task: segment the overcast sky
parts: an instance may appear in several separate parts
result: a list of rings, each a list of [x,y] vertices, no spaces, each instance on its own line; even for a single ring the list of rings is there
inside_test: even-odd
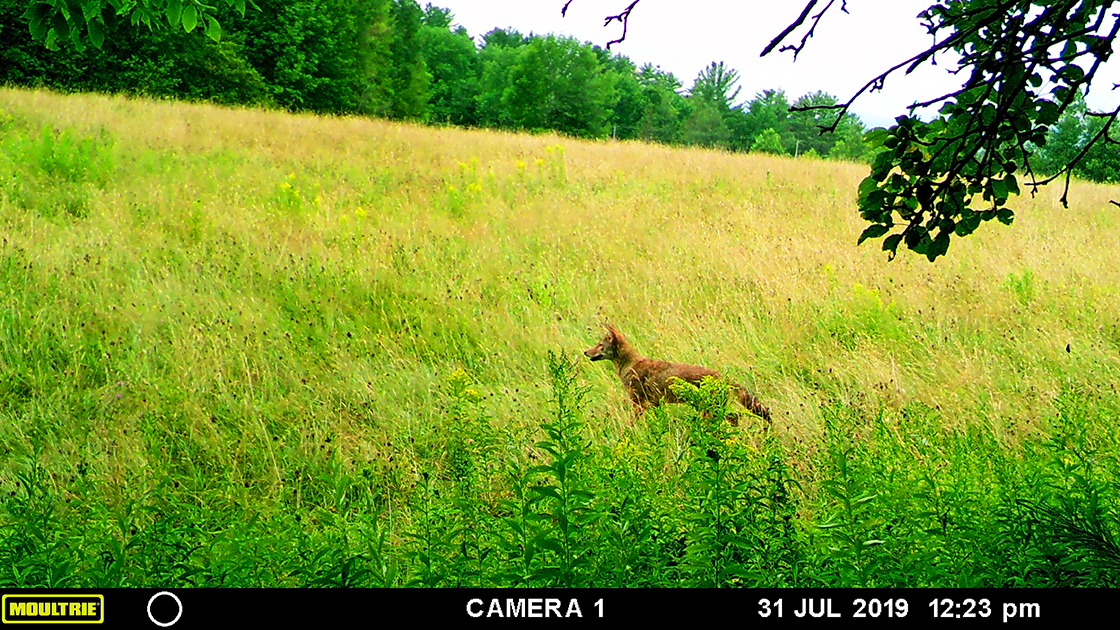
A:
[[[705,65],[720,60],[740,73],[738,102],[748,101],[764,89],[783,89],[791,102],[805,93],[822,90],[845,101],[878,73],[931,46],[932,40],[915,17],[934,0],[848,0],[849,14],[840,13],[838,2],[821,21],[815,36],[794,63],[792,54],[773,52],[761,59],[759,55],[765,46],[798,16],[805,5],[805,0],[768,1],[764,0],[641,0],[631,15],[626,40],[610,50],[628,57],[636,64],[652,63],[677,76],[688,89]],[[565,18],[559,14],[565,0],[434,0],[430,3],[451,10],[455,21],[477,38],[496,27],[511,27],[525,34],[562,34],[602,46],[622,33],[617,21],[604,29],[604,16],[620,13],[632,0],[573,0]],[[925,67],[906,77],[899,73],[887,81],[884,91],[861,96],[852,109],[869,126],[887,125],[911,103],[935,97],[959,87],[964,78],[951,76],[952,58],[945,58],[935,67]],[[1120,96],[1098,87],[1089,104],[1101,107]],[[1097,77],[1098,86],[1112,87],[1113,75]]]

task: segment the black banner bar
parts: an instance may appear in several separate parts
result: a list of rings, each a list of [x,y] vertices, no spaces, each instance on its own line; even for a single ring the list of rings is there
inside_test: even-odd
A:
[[[231,625],[256,628],[368,626],[414,622],[448,622],[481,626],[543,622],[575,625],[612,623],[710,623],[725,626],[729,619],[748,628],[825,627],[906,627],[920,621],[931,622],[933,627],[1046,627],[1116,618],[1116,594],[1110,590],[892,589],[786,589],[698,590],[583,589],[404,589],[396,590],[208,589],[116,589],[0,590],[4,605],[2,624],[95,625],[106,628],[204,628],[211,630]],[[80,603],[103,597],[101,609]],[[103,615],[100,620],[80,616],[84,613]]]

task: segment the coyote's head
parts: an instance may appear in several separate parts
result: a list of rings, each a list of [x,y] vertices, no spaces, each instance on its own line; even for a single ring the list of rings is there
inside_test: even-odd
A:
[[[618,354],[619,347],[624,342],[619,332],[611,324],[606,324],[607,329],[607,333],[597,345],[585,351],[585,355],[589,357],[592,361],[605,360],[613,360]]]

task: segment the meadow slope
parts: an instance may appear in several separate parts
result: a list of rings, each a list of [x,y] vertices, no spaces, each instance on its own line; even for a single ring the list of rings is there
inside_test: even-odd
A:
[[[1118,585],[1120,269],[1112,260],[1120,233],[1119,188],[1073,183],[1067,210],[1055,185],[1015,202],[1015,225],[986,224],[935,264],[905,252],[890,263],[875,244],[854,245],[864,226],[853,202],[865,165],[391,123],[121,98],[1,89],[0,99],[0,585],[745,585],[1024,586]],[[769,431],[753,418],[732,429],[682,406],[634,419],[611,367],[575,360],[602,335],[602,321],[612,321],[645,355],[717,367],[752,390],[774,413]]]

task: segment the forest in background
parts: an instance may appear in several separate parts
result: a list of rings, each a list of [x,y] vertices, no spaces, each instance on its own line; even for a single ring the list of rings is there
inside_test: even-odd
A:
[[[495,28],[477,39],[456,23],[450,10],[409,0],[334,0],[260,1],[243,16],[228,6],[218,10],[224,36],[217,43],[201,33],[134,25],[124,18],[108,25],[109,33],[102,48],[77,51],[70,45],[53,52],[31,38],[24,15],[27,0],[0,0],[0,84],[75,92],[118,93],[339,115],[357,114],[390,119],[532,132],[551,131],[582,138],[606,138],[857,161],[869,159],[870,149],[862,138],[867,126],[854,115],[845,115],[832,134],[819,131],[834,121],[832,110],[790,111],[792,107],[835,105],[836,97],[819,90],[791,99],[781,90],[765,89],[740,102],[740,73],[720,62],[711,63],[687,87],[681,79],[653,64],[641,65],[590,43],[553,35],[524,35],[512,29]],[[1103,122],[1086,116],[1083,104],[1070,108],[1035,155],[1039,172],[1056,171]],[[1120,181],[1120,154],[1113,144],[1096,145],[1074,171],[1078,176],[1095,181]]]

